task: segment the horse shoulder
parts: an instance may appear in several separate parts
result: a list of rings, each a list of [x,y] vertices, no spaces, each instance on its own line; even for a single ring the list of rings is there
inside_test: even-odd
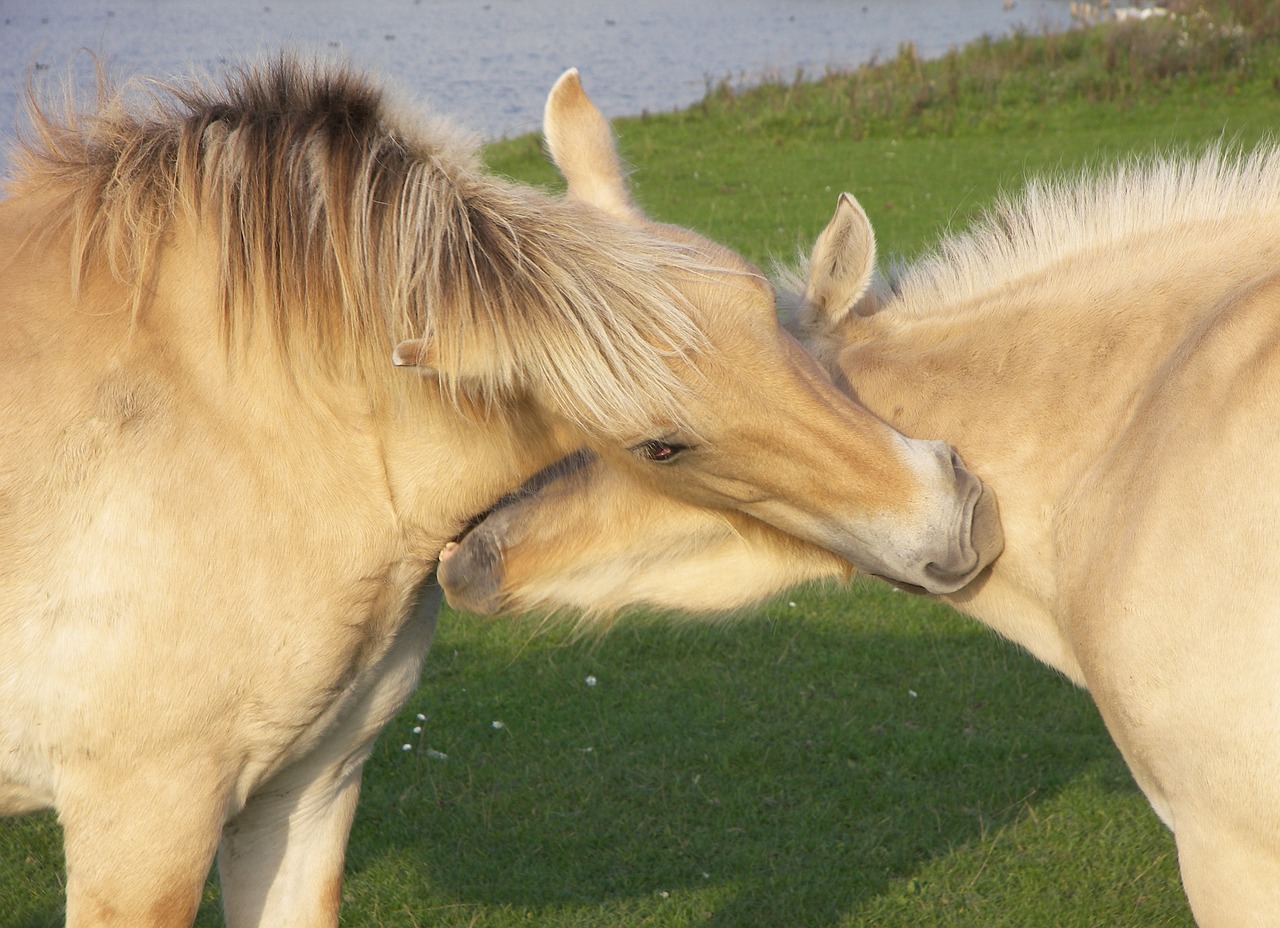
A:
[[[1280,697],[1274,669],[1280,658],[1280,557],[1275,526],[1280,523],[1280,490],[1273,473],[1280,447],[1280,276],[1268,276],[1227,291],[1157,371],[1132,419],[1080,485],[1070,515],[1059,528],[1065,592],[1061,610],[1103,716],[1152,803],[1169,821],[1175,799],[1200,796],[1205,803],[1229,807],[1246,795],[1254,811],[1280,808],[1273,772],[1280,763],[1273,709]],[[1214,758],[1237,758],[1229,775]],[[1266,825],[1273,835],[1280,825],[1274,814]]]

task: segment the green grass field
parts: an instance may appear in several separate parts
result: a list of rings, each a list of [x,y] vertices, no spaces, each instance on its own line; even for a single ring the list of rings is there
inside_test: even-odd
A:
[[[343,922],[352,926],[871,926],[1190,926],[1171,841],[1138,792],[1085,694],[974,623],[936,604],[866,582],[852,589],[799,591],[728,624],[630,617],[600,641],[573,641],[566,630],[445,612],[421,687],[370,760],[349,851]],[[1147,77],[1117,49],[1163,45],[1104,32],[1087,37],[1022,38],[925,64],[904,53],[878,70],[739,92],[722,86],[689,111],[620,121],[617,129],[640,202],[657,218],[693,227],[761,262],[789,257],[823,227],[841,189],[858,195],[878,231],[882,255],[910,256],[1033,173],[1077,171],[1130,153],[1195,148],[1222,138],[1251,144],[1280,126],[1279,44],[1259,39],[1233,58],[1196,59]],[[29,928],[62,922],[61,838],[50,815],[0,822],[0,924]],[[533,138],[492,146],[490,165],[522,180],[553,183]],[[216,882],[211,881],[199,924],[219,925]]]

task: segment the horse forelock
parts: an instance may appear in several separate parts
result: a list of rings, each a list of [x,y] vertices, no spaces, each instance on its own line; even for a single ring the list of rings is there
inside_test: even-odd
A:
[[[597,431],[633,432],[680,420],[685,391],[671,366],[709,349],[693,309],[683,294],[682,283],[706,271],[696,249],[559,197],[481,173],[473,138],[443,123],[403,117],[381,88],[347,67],[309,63],[287,55],[238,70],[224,80],[150,86],[141,106],[129,106],[124,92],[101,83],[95,108],[53,118],[31,96],[30,130],[15,153],[12,191],[60,191],[60,212],[49,224],[71,229],[78,277],[95,255],[104,255],[114,276],[134,287],[136,312],[143,301],[166,233],[176,219],[187,219],[216,239],[224,336],[228,345],[265,322],[294,368],[345,369],[355,362],[364,375],[401,391],[414,380],[390,365],[391,347],[403,338],[431,337],[443,360],[438,375],[447,394],[492,402],[533,383],[570,417]]]

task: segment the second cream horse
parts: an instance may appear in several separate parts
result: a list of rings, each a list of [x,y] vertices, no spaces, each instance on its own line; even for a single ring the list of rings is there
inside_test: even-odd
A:
[[[814,249],[794,322],[804,341],[845,389],[904,433],[943,436],[982,477],[999,498],[1006,550],[974,583],[940,598],[1011,639],[1089,690],[1141,789],[1175,835],[1185,892],[1201,926],[1280,925],[1280,485],[1274,464],[1280,456],[1280,148],[1237,159],[1219,153],[1120,169],[1100,181],[1031,188],[1019,203],[1003,204],[977,231],[945,240],[935,254],[890,280],[877,277],[872,232],[860,207],[846,194]],[[751,519],[667,501],[619,471],[580,455],[448,549],[440,577],[453,604],[481,611],[563,608],[606,614],[637,602],[682,609],[723,609],[750,602],[801,580],[849,574],[841,560]]]

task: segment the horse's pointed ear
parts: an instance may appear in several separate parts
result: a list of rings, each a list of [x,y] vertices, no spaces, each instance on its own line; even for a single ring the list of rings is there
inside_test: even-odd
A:
[[[817,240],[810,258],[805,300],[815,313],[828,324],[835,324],[845,317],[868,291],[873,279],[876,260],[876,250],[874,234],[864,210],[850,193],[841,193],[834,215]]]
[[[492,344],[463,337],[452,340],[448,350],[444,350],[436,336],[404,340],[396,345],[390,358],[396,367],[412,368],[422,375],[432,378],[449,394],[455,397],[465,395],[473,398],[490,398],[511,389],[517,378],[516,373],[509,364],[503,364],[499,359],[506,353],[495,350]]]
[[[644,218],[630,197],[610,125],[583,90],[577,69],[570,69],[561,76],[549,93],[544,112],[544,134],[551,158],[567,181],[569,194],[619,218],[628,219]]]

